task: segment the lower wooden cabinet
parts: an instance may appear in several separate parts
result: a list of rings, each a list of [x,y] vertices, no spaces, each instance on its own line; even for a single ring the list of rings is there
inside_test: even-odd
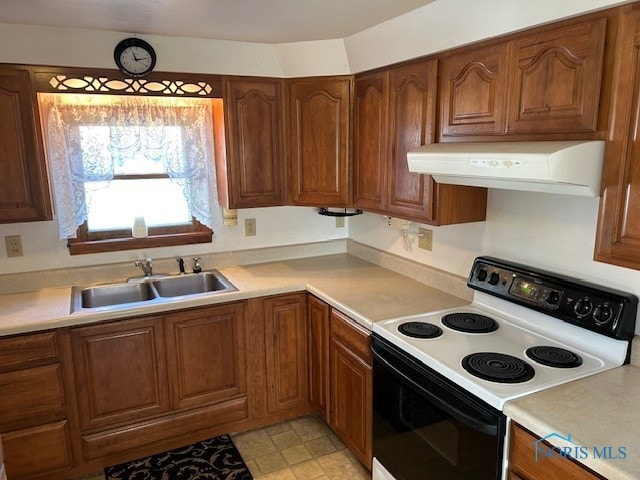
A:
[[[312,295],[308,295],[307,302],[307,316],[309,331],[309,375],[310,383],[309,390],[310,402],[324,421],[330,423],[329,396],[329,324],[330,306]]]
[[[308,304],[310,367],[309,371],[311,403],[319,413],[361,462],[370,469],[372,460],[372,356],[370,338],[370,332],[343,314],[312,295],[308,295]]]
[[[165,337],[169,380],[171,387],[171,405],[173,410],[207,405],[246,394],[244,307],[240,302],[228,305],[185,312],[165,317]]]
[[[330,359],[330,386],[331,390],[330,407],[330,424],[334,430],[360,461],[371,469],[372,453],[372,364],[370,340],[370,333],[339,312],[332,310],[331,314]]]
[[[596,480],[605,478],[592,472],[585,467],[569,459],[558,456],[536,460],[535,449],[538,441],[543,441],[546,449],[552,448],[551,445],[532,434],[515,423],[512,423],[510,435],[508,480]]]
[[[0,432],[2,439],[8,478],[15,480],[43,475],[62,475],[62,471],[72,465],[73,459],[67,415],[67,402],[65,396],[64,377],[60,361],[57,336],[55,332],[42,332],[34,334],[0,338],[0,403]]]
[[[115,322],[79,328],[72,330],[71,337],[74,355],[73,360],[80,415],[80,429],[84,431],[130,423],[169,411],[169,392],[166,368],[164,334],[162,326],[162,317],[146,317],[146,318]]]
[[[295,294],[268,298],[264,300],[266,365],[267,381],[267,409],[270,414],[308,404],[307,328],[306,323],[305,294]]]

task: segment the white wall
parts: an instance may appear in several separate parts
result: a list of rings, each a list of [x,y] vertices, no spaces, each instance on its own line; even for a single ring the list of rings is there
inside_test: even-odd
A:
[[[388,226],[380,215],[367,214],[351,219],[349,236],[354,240],[413,260],[464,276],[468,275],[473,259],[479,255],[490,255],[534,266],[636,294],[640,297],[640,271],[628,269],[594,261],[593,256],[599,199],[490,189],[486,222],[438,227],[424,226],[433,229],[433,252],[421,250],[414,246],[412,253],[404,250],[399,230]],[[418,225],[412,225],[409,230],[416,232]],[[640,320],[635,333],[640,335]]]
[[[346,238],[349,227],[335,228],[334,218],[317,215],[316,209],[308,207],[274,207],[266,208],[238,210],[238,227],[224,227],[220,218],[214,226],[213,243],[107,253],[70,256],[65,241],[58,241],[58,231],[55,222],[42,222],[0,225],[0,239],[7,235],[22,235],[24,257],[7,258],[4,246],[0,250],[0,274],[122,262],[146,257],[161,258],[195,255],[276,246],[290,245]],[[244,237],[244,218],[256,218],[257,235],[253,237]]]
[[[355,73],[401,61],[445,50],[458,46],[520,30],[532,26],[619,4],[625,2],[619,0],[437,0],[418,9],[367,29],[344,39],[348,59],[351,71]]]

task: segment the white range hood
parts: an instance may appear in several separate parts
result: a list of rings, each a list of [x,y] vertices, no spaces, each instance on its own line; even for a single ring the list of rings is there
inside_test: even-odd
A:
[[[413,150],[407,154],[409,171],[433,175],[436,182],[450,184],[577,195],[595,197],[600,196],[600,185],[605,143],[604,141],[541,141],[537,142],[439,143],[426,145]]]

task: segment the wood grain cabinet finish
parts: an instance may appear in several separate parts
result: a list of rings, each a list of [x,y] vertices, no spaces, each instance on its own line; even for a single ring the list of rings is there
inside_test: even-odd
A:
[[[40,475],[47,475],[47,478],[69,478],[61,472],[58,477],[54,472],[60,472],[72,465],[72,456],[70,444],[70,433],[68,424],[65,420],[54,423],[2,434],[2,439],[5,456],[7,478],[14,480],[33,478]]]
[[[589,21],[568,25],[519,38],[512,42],[511,55],[511,73],[509,81],[512,89],[508,106],[507,133],[527,133],[593,132],[597,130],[598,114],[607,18],[597,18]]]
[[[267,411],[271,414],[297,407],[308,405],[308,376],[307,333],[305,299],[305,294],[296,294],[268,298],[264,300],[266,365],[267,381]]]
[[[452,141],[449,137],[504,134],[506,126],[506,108],[509,53],[507,42],[499,44],[472,48],[465,50],[456,50],[442,59],[440,65],[440,127],[441,141]]]
[[[354,202],[356,206],[365,210],[425,223],[440,225],[484,220],[486,213],[486,189],[436,184],[430,176],[408,172],[406,153],[417,146],[434,141],[435,129],[437,60],[416,61],[402,67],[357,76],[355,82],[354,161]]]
[[[236,78],[232,77],[224,80],[224,102],[226,133],[226,196],[228,200],[225,206],[229,208],[245,208],[284,205],[286,202],[284,186],[285,158],[284,133],[284,80]]]
[[[351,78],[331,78],[296,79],[289,82],[289,129],[291,184],[291,200],[294,205],[327,206],[347,206],[351,203],[350,152],[351,146],[350,142],[351,86]]]
[[[309,388],[310,402],[325,422],[329,423],[330,419],[329,406],[329,323],[330,306],[312,295],[307,295],[307,315],[309,330],[309,378],[310,384]]]
[[[2,66],[0,70],[0,163],[3,173],[0,177],[0,223],[23,222],[48,220],[52,218],[50,198],[45,160],[35,91],[29,68]]]
[[[0,432],[2,437],[7,473],[11,479],[18,480],[44,474],[62,477],[61,471],[69,467],[73,461],[69,429],[67,421],[67,400],[65,394],[63,371],[59,356],[58,335],[54,332],[40,332],[40,333],[0,338]]]
[[[372,455],[372,362],[370,340],[370,333],[336,310],[332,310],[330,322],[331,326],[330,343],[330,377],[331,399],[330,424],[336,433],[364,465],[371,469]]]
[[[387,205],[387,179],[389,167],[388,132],[389,86],[389,70],[357,76],[355,81],[353,142],[354,146],[354,173],[353,177],[354,187],[354,204],[361,208],[378,212],[384,212]]]
[[[169,411],[169,402],[162,317],[149,317],[141,319],[130,320],[74,329],[71,333],[80,417],[80,426],[83,431],[110,426],[129,423]]]
[[[592,472],[585,467],[571,460],[558,455],[551,457],[536,460],[536,445],[540,438],[532,434],[512,421],[511,428],[509,455],[509,479],[520,480],[597,480],[605,478]],[[552,449],[551,445],[543,441],[545,450]]]
[[[409,172],[407,161],[407,152],[418,146],[433,143],[435,139],[437,78],[437,60],[428,60],[393,69],[390,73],[390,101],[389,108],[390,144],[388,186],[388,203],[386,209],[389,215],[431,223],[434,219],[434,195],[435,183],[430,176]]]
[[[165,324],[165,333],[169,379],[171,386],[171,401],[173,410],[208,405],[240,396],[246,394],[245,347],[244,315],[242,303],[236,303],[223,306],[199,309],[167,316]]]
[[[613,90],[613,113],[610,129],[610,139],[607,143],[602,181],[602,196],[600,207],[596,240],[595,255],[596,260],[640,270],[640,145],[638,141],[640,134],[640,8],[635,4],[630,7],[623,7],[616,50]]]

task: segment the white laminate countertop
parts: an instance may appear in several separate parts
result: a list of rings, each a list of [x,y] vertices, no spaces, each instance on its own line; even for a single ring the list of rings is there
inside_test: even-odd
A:
[[[614,369],[507,402],[504,408],[505,414],[524,427],[543,438],[552,433],[556,433],[566,438],[570,433],[573,446],[555,436],[548,438],[550,443],[558,447],[584,446],[587,450],[586,458],[579,458],[580,462],[594,471],[611,480],[640,480],[640,368],[634,365],[626,365]],[[608,446],[612,447],[612,453],[618,455],[617,447],[625,447],[626,458],[608,459],[597,458],[594,454],[594,446],[601,450]]]
[[[373,322],[391,318],[454,307],[466,304],[465,300],[419,282],[400,274],[348,254],[336,254],[251,265],[222,268],[221,273],[238,288],[237,292],[176,298],[169,301],[126,308],[88,309],[70,314],[71,288],[46,289],[24,293],[0,295],[0,336],[72,326],[201,306],[218,304],[250,298],[307,290],[343,312],[370,330]]]

